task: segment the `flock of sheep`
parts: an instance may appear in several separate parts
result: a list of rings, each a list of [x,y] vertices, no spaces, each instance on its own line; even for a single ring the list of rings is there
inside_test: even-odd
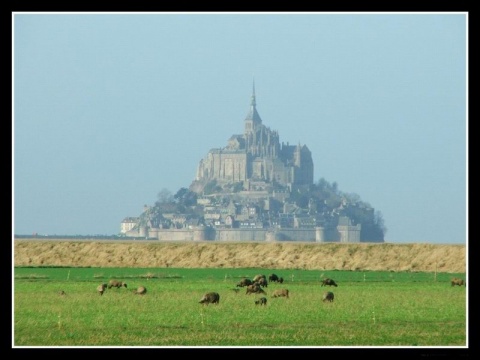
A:
[[[105,292],[107,288],[110,289],[113,287],[118,288],[124,287],[127,288],[127,283],[126,283],[122,281],[114,280],[110,280],[108,284],[104,283],[100,284],[97,288],[97,292],[101,295]],[[135,288],[132,293],[140,295],[145,295],[147,291],[146,287],[142,286],[141,286],[136,289]]]
[[[276,274],[272,274],[268,277],[268,281],[265,275],[259,274],[254,277],[253,280],[247,278],[243,278],[237,283],[236,287],[246,287],[246,294],[267,294],[263,288],[268,287],[268,282],[275,282],[280,284],[284,281],[282,277],[278,277]],[[200,299],[199,303],[207,305],[210,304],[218,304],[220,300],[220,295],[216,292],[208,292]],[[273,290],[272,298],[281,297],[289,298],[289,290],[284,288]],[[328,291],[322,295],[322,301],[334,302],[334,292]],[[335,281],[329,278],[327,278],[322,280],[321,286],[332,286],[336,287],[338,286]],[[267,297],[262,297],[255,301],[255,305],[267,305]],[[239,289],[233,289],[237,291]]]
[[[246,294],[262,294],[267,295],[263,288],[267,287],[269,282],[283,283],[283,278],[279,277],[275,274],[271,274],[268,279],[268,282],[265,275],[257,275],[251,280],[247,278],[243,278],[237,283],[236,287],[246,287]],[[200,299],[199,303],[207,305],[210,304],[218,304],[220,300],[220,295],[216,292],[208,292]],[[284,288],[273,290],[272,298],[281,297],[289,298],[289,290]],[[334,302],[334,293],[331,291],[327,291],[323,293],[322,300],[324,302]],[[337,283],[332,278],[326,278],[321,281],[321,286],[329,286],[338,287]],[[451,279],[451,286],[466,286],[465,280],[455,277]],[[267,305],[267,297],[262,297],[255,301],[255,305]],[[233,289],[237,291],[239,289]]]
[[[271,274],[268,278],[268,281],[265,275],[259,274],[254,277],[253,280],[246,278],[242,278],[236,285],[236,287],[246,287],[246,294],[266,294],[263,288],[267,287],[269,282],[273,282],[282,284],[284,280],[283,277],[280,277],[275,274]],[[114,288],[128,287],[126,282],[111,279],[107,285],[107,283],[103,283],[97,286],[97,291],[101,296],[108,289]],[[208,292],[200,299],[199,303],[207,305],[210,304],[218,304],[220,300],[220,295],[216,292]],[[281,297],[289,298],[289,290],[284,288],[273,290],[272,298]],[[466,286],[466,282],[462,279],[457,277],[451,278],[451,286]],[[334,302],[334,293],[330,291],[325,291],[322,297],[322,301]],[[321,281],[321,286],[332,286],[336,287],[339,285],[332,279],[326,278]],[[146,287],[141,286],[133,290],[133,293],[137,295],[145,295],[147,291]],[[267,297],[262,297],[255,301],[255,305],[267,305]],[[65,296],[67,294],[63,291],[59,291],[59,295]],[[235,292],[240,290],[235,288]]]

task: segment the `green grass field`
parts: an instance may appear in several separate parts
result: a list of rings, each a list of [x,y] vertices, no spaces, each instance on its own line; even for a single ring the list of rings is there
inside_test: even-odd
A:
[[[14,288],[13,347],[68,346],[142,346],[194,346],[222,347],[239,346],[271,346],[328,347],[332,346],[467,347],[467,288],[450,286],[450,278],[454,276],[465,278],[465,274],[398,272],[323,271],[259,269],[89,268],[22,268],[14,268]],[[264,295],[245,295],[245,288],[235,287],[241,278],[274,273],[284,278],[284,284],[270,283],[266,289],[267,306],[255,305],[255,300]],[[129,288],[109,289],[100,297],[95,287],[113,278],[125,281]],[[220,294],[220,304],[204,306],[198,303],[203,294],[213,290]],[[270,293],[279,288],[289,289],[290,298],[272,298]],[[338,287],[321,287],[321,277],[331,277],[338,283]],[[336,299],[331,303],[321,302],[324,291],[333,291]],[[132,290],[139,286],[146,286],[147,295],[133,295]]]

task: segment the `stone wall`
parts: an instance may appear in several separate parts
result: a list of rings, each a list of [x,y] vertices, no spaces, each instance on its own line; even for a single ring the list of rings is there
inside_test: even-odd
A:
[[[266,241],[266,235],[267,229],[215,229],[215,240],[218,241]]]
[[[215,229],[204,227],[198,227],[190,229],[166,229],[152,228],[148,229],[148,233],[144,230],[137,232],[130,231],[126,236],[133,237],[143,237],[156,238],[160,241],[230,241],[234,242],[243,241],[264,241],[268,242],[277,241],[324,242],[360,242],[360,227],[354,226],[343,227],[339,226],[339,230],[326,230],[321,227],[301,229],[244,229],[233,228]]]

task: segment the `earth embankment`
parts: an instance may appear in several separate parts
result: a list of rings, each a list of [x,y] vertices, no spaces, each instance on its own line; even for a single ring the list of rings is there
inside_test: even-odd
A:
[[[379,244],[369,243],[344,244],[340,243],[307,243],[275,242],[271,243],[245,242],[240,243],[194,242],[106,241],[89,241],[17,239],[14,242],[14,266],[128,267],[151,268],[173,267],[178,268],[257,268],[323,270],[408,271],[462,273],[466,273],[466,245],[458,245],[414,243],[404,244],[383,243]]]

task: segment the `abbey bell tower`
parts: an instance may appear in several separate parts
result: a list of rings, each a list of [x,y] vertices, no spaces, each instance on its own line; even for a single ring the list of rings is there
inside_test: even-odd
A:
[[[262,121],[256,109],[255,87],[255,83],[253,83],[253,90],[251,98],[251,102],[250,109],[245,119],[245,136],[246,136],[255,132],[256,128],[262,123]]]

